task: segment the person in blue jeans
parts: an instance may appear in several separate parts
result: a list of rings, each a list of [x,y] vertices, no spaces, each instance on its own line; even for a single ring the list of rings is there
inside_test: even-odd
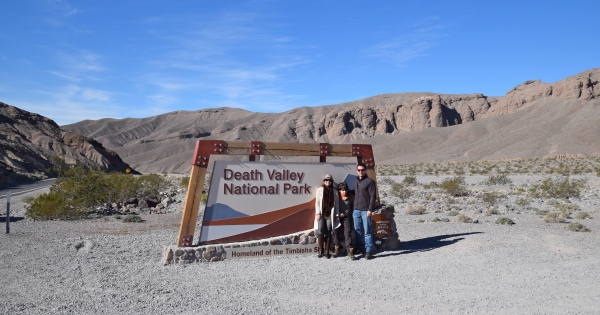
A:
[[[375,205],[376,195],[376,188],[374,180],[368,177],[366,173],[366,165],[358,162],[357,169],[358,178],[354,183],[354,191],[355,195],[353,216],[354,224],[354,228],[356,232],[356,247],[360,252],[364,253],[364,256],[367,260],[372,258],[371,252],[373,247],[371,218],[373,209]]]

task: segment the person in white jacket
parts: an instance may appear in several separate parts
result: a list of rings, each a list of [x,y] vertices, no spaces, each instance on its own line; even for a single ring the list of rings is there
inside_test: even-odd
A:
[[[325,255],[328,259],[331,257],[329,252],[331,243],[332,231],[340,224],[338,216],[339,208],[339,195],[336,188],[334,186],[334,182],[331,175],[328,174],[323,177],[323,185],[318,188],[316,193],[315,210],[315,228],[318,239],[318,257],[320,258]]]

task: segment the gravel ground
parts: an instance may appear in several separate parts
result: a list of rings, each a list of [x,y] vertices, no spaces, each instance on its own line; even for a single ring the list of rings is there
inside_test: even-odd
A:
[[[124,223],[112,217],[89,220],[36,222],[21,220],[11,223],[11,233],[0,235],[0,314],[268,314],[321,312],[327,314],[345,314],[358,312],[388,314],[600,314],[600,236],[600,223],[596,209],[598,195],[586,195],[576,202],[592,215],[593,219],[568,221],[584,223],[592,232],[567,232],[565,224],[548,224],[532,211],[510,211],[505,214],[517,223],[511,226],[494,224],[496,216],[487,216],[472,205],[475,224],[451,222],[433,222],[434,217],[447,217],[432,211],[417,216],[404,214],[404,204],[398,205],[396,221],[403,246],[401,251],[376,253],[374,260],[360,259],[354,262],[341,258],[328,260],[309,256],[302,256],[233,260],[221,262],[163,266],[161,260],[162,246],[175,244],[181,214],[143,215],[144,223]],[[22,216],[23,206],[19,197],[12,200],[11,213]],[[475,185],[481,180],[467,177],[467,182]],[[514,182],[532,179],[522,175]],[[420,196],[411,202],[423,202]],[[417,178],[424,183],[431,179]],[[535,201],[532,206],[543,207]]]

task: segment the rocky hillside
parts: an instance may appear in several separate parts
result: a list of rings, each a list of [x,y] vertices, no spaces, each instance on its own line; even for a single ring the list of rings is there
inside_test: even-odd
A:
[[[95,140],[72,132],[63,130],[53,121],[49,118],[14,107],[0,102],[0,184],[20,181],[47,178],[48,174],[47,170],[53,166],[52,156],[61,156],[66,163],[79,163],[89,168],[102,169],[109,171],[125,171],[129,166],[114,151],[108,150]]]
[[[542,112],[551,114],[555,110],[561,111],[566,106],[577,103],[576,109],[597,103],[600,98],[600,69],[593,69],[551,84],[539,81],[528,81],[514,88],[502,97],[488,97],[481,94],[455,95],[445,95],[426,93],[385,94],[357,101],[335,105],[297,108],[283,113],[273,114],[256,113],[238,109],[222,108],[193,111],[178,111],[142,119],[103,119],[95,121],[86,120],[75,124],[62,126],[66,130],[92,137],[119,154],[123,159],[142,172],[188,172],[190,156],[197,139],[250,140],[296,142],[326,142],[333,143],[366,142],[374,144],[378,161],[409,161],[413,151],[407,151],[405,146],[390,146],[391,142],[407,139],[422,139],[419,135],[434,132],[433,138],[427,138],[427,142],[411,142],[409,147],[427,151],[428,156],[443,160],[464,159],[464,153],[451,155],[437,147],[439,142],[454,139],[463,146],[468,145],[471,138],[479,136],[466,126],[479,120],[485,126],[501,126],[510,123],[496,118],[522,111],[531,106],[540,107]],[[520,120],[520,125],[506,131],[514,132],[516,127],[523,136],[532,133],[531,126],[544,124],[539,115],[531,115],[528,121]],[[498,137],[485,152],[505,152],[508,146],[499,134],[493,134]],[[471,158],[478,159],[493,156],[520,157],[518,150],[509,154],[491,154],[483,153]],[[540,157],[551,154],[551,150],[544,149],[534,154]],[[551,135],[542,135],[534,141],[551,141]],[[562,141],[570,142],[571,137],[577,137],[576,133],[568,133]],[[566,120],[559,123],[577,125],[576,121]],[[578,152],[563,152],[557,146],[554,150],[557,154]],[[588,141],[599,140],[600,133]],[[574,115],[569,117],[577,119],[586,117]],[[430,129],[442,129],[442,131],[427,131]]]

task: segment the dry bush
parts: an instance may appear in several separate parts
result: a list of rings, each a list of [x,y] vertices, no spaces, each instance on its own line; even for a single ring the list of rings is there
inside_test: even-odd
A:
[[[410,215],[420,215],[425,213],[425,207],[424,207],[421,205],[409,205],[406,210],[405,214]]]
[[[391,188],[391,195],[400,199],[404,202],[404,201],[412,196],[412,190],[399,183],[394,183]]]
[[[467,194],[468,192],[465,186],[465,182],[464,177],[460,176],[455,176],[451,178],[447,178],[439,184],[439,188],[446,193],[451,196],[462,196]]]
[[[507,225],[512,225],[516,223],[509,218],[505,217],[499,217],[495,222],[496,224]]]
[[[567,218],[563,212],[552,212],[548,213],[544,216],[543,221],[546,223],[565,223]]]
[[[591,230],[589,229],[583,225],[577,222],[572,222],[574,223],[570,223],[566,228],[567,230],[575,232],[588,232]]]
[[[472,223],[473,221],[473,219],[471,217],[461,213],[459,213],[455,218],[455,222]]]
[[[581,212],[576,215],[577,220],[578,219],[591,219],[591,216],[586,212]]]

